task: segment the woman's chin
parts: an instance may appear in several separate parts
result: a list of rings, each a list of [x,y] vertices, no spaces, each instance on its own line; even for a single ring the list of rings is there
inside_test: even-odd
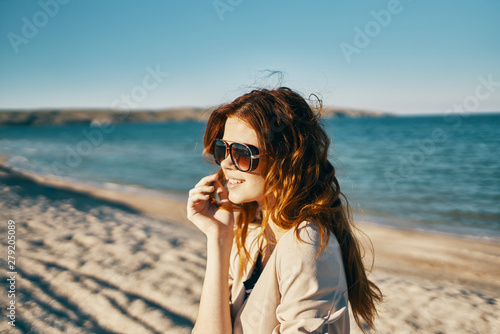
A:
[[[229,192],[228,198],[230,202],[234,203],[235,204],[241,204],[245,202],[241,200],[240,196],[239,196],[236,194]]]
[[[232,192],[230,189],[228,197],[229,201],[235,204],[240,204],[247,203],[255,201],[255,199],[246,196],[242,196],[237,192]]]

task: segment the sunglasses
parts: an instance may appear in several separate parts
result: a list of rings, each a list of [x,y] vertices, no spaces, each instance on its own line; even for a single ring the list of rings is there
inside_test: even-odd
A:
[[[234,142],[230,144],[220,139],[216,139],[213,144],[213,153],[215,161],[219,166],[223,160],[226,159],[228,154],[230,155],[233,164],[239,171],[246,172],[252,171],[256,169],[258,165],[258,159],[264,155],[259,155],[259,150],[255,147],[251,145],[247,145],[239,143]]]

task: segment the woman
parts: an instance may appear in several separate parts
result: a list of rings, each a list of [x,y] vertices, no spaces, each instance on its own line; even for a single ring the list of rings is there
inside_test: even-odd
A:
[[[357,324],[363,329],[362,320],[371,329],[376,312],[375,305],[382,301],[382,294],[376,285],[367,278],[362,260],[361,247],[355,235],[348,204],[339,187],[334,168],[327,158],[329,139],[319,123],[319,115],[314,114],[307,102],[298,94],[287,88],[281,88],[274,90],[255,90],[217,108],[209,118],[204,138],[204,156],[213,159],[221,167],[218,173],[205,177],[189,192],[188,217],[207,237],[207,266],[197,319],[193,333],[349,333],[349,303]]]

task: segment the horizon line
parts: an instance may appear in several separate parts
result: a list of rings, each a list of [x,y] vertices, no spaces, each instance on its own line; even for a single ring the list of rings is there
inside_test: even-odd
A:
[[[105,111],[128,112],[155,112],[184,109],[199,110],[206,110],[218,108],[218,105],[215,106],[181,106],[158,108],[139,108],[121,109],[105,107],[48,107],[26,108],[0,108],[0,112],[32,112],[55,111]],[[343,106],[327,105],[329,106],[323,106],[323,109],[329,109],[331,108],[340,110],[344,109],[348,110],[363,111],[386,114],[392,116],[439,116],[447,113],[446,111],[440,112],[408,112],[408,113],[393,111],[386,111],[364,108],[347,107]],[[463,113],[468,115],[495,114],[500,113],[500,109],[498,110],[484,110],[467,112]],[[457,112],[455,114],[463,114]]]

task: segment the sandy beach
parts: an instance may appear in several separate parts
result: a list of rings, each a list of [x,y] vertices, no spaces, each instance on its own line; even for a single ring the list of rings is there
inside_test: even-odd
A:
[[[18,173],[2,164],[0,168],[0,227],[3,255],[0,260],[2,279],[0,298],[1,311],[0,332],[17,333],[189,333],[195,321],[205,268],[205,238],[185,219],[185,201],[152,193],[126,192],[110,189],[105,190],[86,185],[68,184],[64,181]],[[395,229],[360,221],[359,226],[371,239],[375,252],[375,260],[372,276],[387,297],[376,323],[379,333],[500,333],[500,243],[496,240],[487,240]],[[8,287],[6,283],[7,261],[7,220],[16,221],[16,299],[15,328],[7,323]],[[351,333],[361,333],[352,320]]]

